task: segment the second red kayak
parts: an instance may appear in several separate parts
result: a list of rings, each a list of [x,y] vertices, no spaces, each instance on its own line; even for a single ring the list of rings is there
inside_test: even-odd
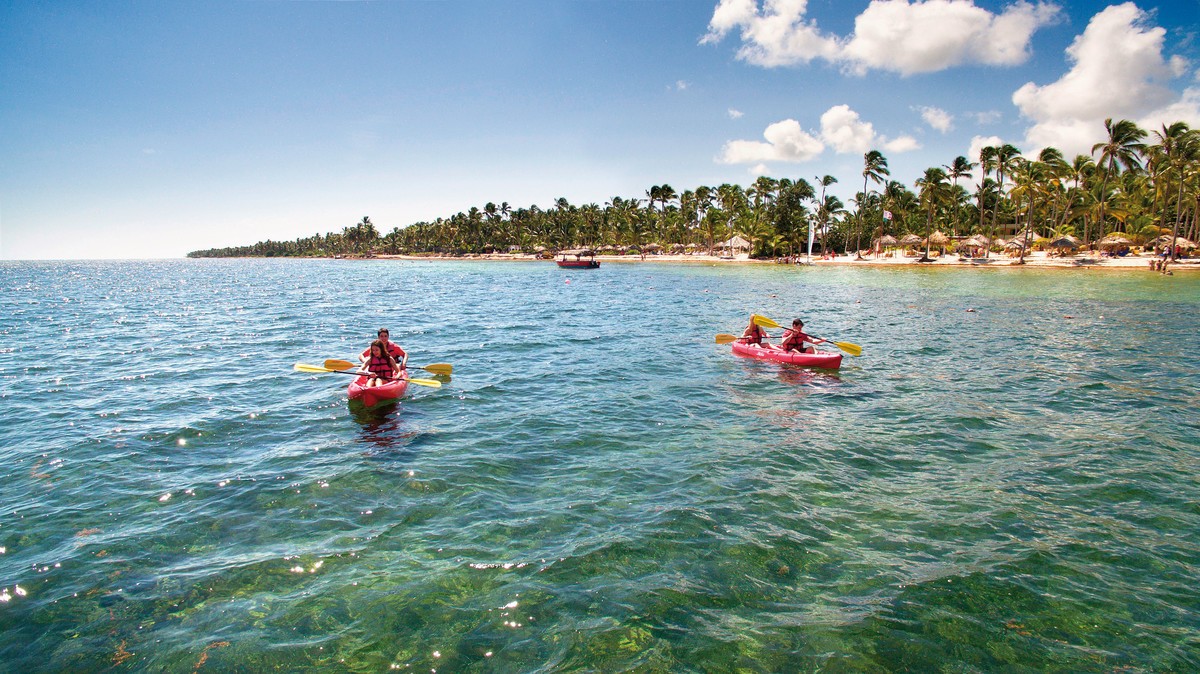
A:
[[[409,382],[405,379],[398,379],[373,387],[366,386],[367,376],[358,376],[348,385],[348,395],[350,400],[358,400],[368,407],[372,407],[379,403],[391,401],[399,398],[405,394]]]
[[[773,345],[763,346],[733,342],[732,347],[733,354],[740,357],[760,359],[826,369],[839,369],[842,359],[842,355],[838,353],[804,353],[784,351],[778,347]]]

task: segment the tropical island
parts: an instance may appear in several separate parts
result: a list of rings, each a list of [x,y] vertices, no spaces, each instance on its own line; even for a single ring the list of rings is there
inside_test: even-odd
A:
[[[1011,144],[983,147],[974,161],[961,155],[946,165],[927,168],[911,188],[891,179],[886,156],[874,149],[863,156],[862,185],[849,206],[826,191],[840,180],[829,174],[814,180],[760,177],[750,185],[699,186],[679,193],[670,184],[655,185],[636,197],[613,196],[603,204],[575,205],[560,197],[549,209],[490,203],[429,222],[418,222],[381,233],[369,217],[337,231],[284,241],[262,241],[251,245],[193,251],[187,257],[405,257],[550,256],[563,249],[585,249],[614,258],[669,254],[756,260],[797,261],[803,256],[902,259],[928,263],[955,251],[962,260],[986,260],[1001,253],[1019,265],[1037,254],[1044,259],[1076,254],[1117,258],[1149,252],[1166,263],[1192,256],[1200,226],[1200,131],[1180,121],[1149,132],[1130,120],[1105,121],[1106,138],[1070,160],[1051,146],[1028,158]],[[970,190],[962,183],[979,168],[983,179]]]

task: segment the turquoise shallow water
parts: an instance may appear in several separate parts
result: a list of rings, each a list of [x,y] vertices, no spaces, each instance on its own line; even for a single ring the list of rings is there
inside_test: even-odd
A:
[[[1196,360],[1200,275],[1064,270],[910,270],[605,264],[599,271],[562,271],[547,263],[201,261],[0,263],[0,461],[0,670],[11,671],[639,671],[1005,671],[1200,671],[1200,488],[1200,378]],[[295,374],[291,364],[352,357],[382,324],[411,352],[411,363],[451,362],[456,376],[441,389],[414,387],[400,404],[367,411],[346,404],[346,376]],[[866,352],[836,374],[731,358],[711,337],[740,330],[751,310],[784,321],[801,314],[813,334],[861,344]]]

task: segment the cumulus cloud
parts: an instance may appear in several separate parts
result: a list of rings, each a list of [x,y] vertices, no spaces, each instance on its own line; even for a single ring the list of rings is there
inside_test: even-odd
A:
[[[728,109],[728,116],[732,119],[739,119],[745,115],[742,111],[732,108]]]
[[[838,105],[828,109],[820,118],[820,131],[815,134],[805,131],[797,120],[789,119],[771,124],[764,132],[765,141],[735,140],[726,143],[717,161],[732,164],[772,161],[803,162],[815,158],[830,146],[838,154],[863,153],[878,146],[896,154],[921,148],[920,144],[910,136],[902,136],[892,139],[877,134],[872,124],[861,119],[859,114],[846,105]]]
[[[733,140],[726,143],[718,160],[722,163],[735,164],[773,161],[800,162],[809,160],[819,155],[824,149],[824,145],[816,138],[804,130],[796,120],[788,119],[768,125],[763,135],[766,141]]]
[[[943,133],[947,133],[953,127],[953,116],[944,110],[934,107],[919,107],[918,109],[923,120],[932,128]]]
[[[999,111],[995,110],[988,110],[990,111],[985,111],[970,113],[967,115],[980,125],[988,125],[997,123],[1003,118],[1003,114]]]
[[[683,80],[677,80],[674,87],[677,91],[682,91],[688,89],[690,85],[687,81]]]
[[[883,149],[891,153],[897,154],[916,150],[922,147],[916,139],[910,136],[905,135],[893,139],[881,138],[881,142]]]
[[[805,20],[808,0],[768,0],[763,8],[758,7],[756,0],[721,0],[715,10],[702,44],[712,44],[720,41],[731,31],[739,29],[743,43],[737,57],[753,64],[769,67],[806,63],[816,58],[835,59],[839,50],[838,40],[834,37],[823,35],[814,22]]]
[[[1042,86],[1029,82],[1015,92],[1011,98],[1023,116],[1033,121],[1033,126],[1027,130],[1024,151],[1032,151],[1052,145],[1068,155],[1089,152],[1093,144],[1104,139],[1104,118],[1132,119],[1146,129],[1177,121],[1200,122],[1200,108],[1195,90],[1187,90],[1181,97],[1167,85],[1179,70],[1177,59],[1166,60],[1163,54],[1164,28],[1149,25],[1150,16],[1131,2],[1108,7],[1094,16],[1086,28],[1065,51],[1072,68],[1057,81]]]
[[[821,32],[815,21],[806,18],[807,0],[765,0],[761,8],[756,0],[721,0],[715,10],[702,44],[718,43],[734,30],[739,31],[742,44],[737,57],[747,62],[766,67],[804,64],[819,58],[859,74],[871,69],[892,71],[905,75],[937,71],[968,63],[1001,66],[1016,65],[1028,59],[1033,32],[1057,19],[1061,10],[1056,4],[1019,1],[996,14],[976,6],[973,0],[875,0],[855,19],[855,32],[845,38]]]
[[[872,124],[861,120],[858,113],[850,109],[848,105],[838,105],[827,110],[821,117],[821,138],[834,147],[835,151],[839,153],[864,152],[870,150],[875,140],[875,132]]]

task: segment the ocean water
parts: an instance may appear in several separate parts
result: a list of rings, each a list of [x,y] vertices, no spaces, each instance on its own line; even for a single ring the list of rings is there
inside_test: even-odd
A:
[[[1200,371],[1196,354],[1200,275],[1080,270],[806,268],[606,263],[595,271],[565,271],[546,263],[248,260],[176,260],[148,262],[1,262],[0,279],[0,671],[694,672],[1155,672],[1200,670]],[[452,362],[456,374],[440,389],[413,387],[401,402],[368,410],[347,404],[345,375],[294,373],[293,363],[353,358],[383,325],[410,353],[410,365]],[[740,331],[752,311],[786,322],[800,315],[813,335],[860,344],[865,352],[834,373],[734,358],[712,335]]]

